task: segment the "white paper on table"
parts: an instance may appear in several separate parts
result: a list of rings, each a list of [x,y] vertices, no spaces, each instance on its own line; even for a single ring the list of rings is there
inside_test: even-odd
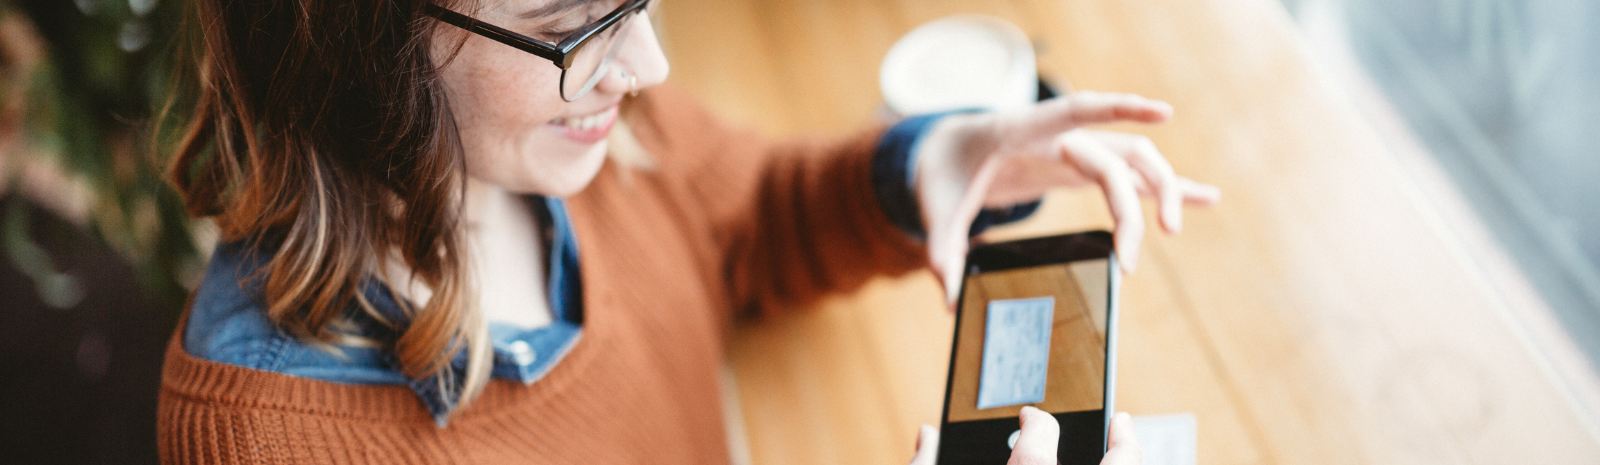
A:
[[[1144,465],[1195,465],[1197,461],[1197,421],[1194,413],[1181,413],[1177,414],[1132,416],[1136,438],[1142,453]]]

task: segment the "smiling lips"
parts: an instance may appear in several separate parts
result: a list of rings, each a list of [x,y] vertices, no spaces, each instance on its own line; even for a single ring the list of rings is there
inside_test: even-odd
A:
[[[557,118],[548,124],[558,130],[564,137],[581,144],[594,144],[604,139],[615,124],[618,115],[617,106],[612,106],[598,113],[585,116]]]

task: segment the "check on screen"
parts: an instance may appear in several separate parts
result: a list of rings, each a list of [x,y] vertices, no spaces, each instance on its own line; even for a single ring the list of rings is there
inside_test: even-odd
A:
[[[996,300],[988,302],[977,408],[981,409],[1042,402],[1044,400],[1055,299],[1050,297]]]

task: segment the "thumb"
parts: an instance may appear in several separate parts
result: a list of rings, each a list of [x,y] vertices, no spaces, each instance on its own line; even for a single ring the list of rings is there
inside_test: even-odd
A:
[[[945,243],[933,246],[933,269],[945,292],[947,310],[955,311],[961,287],[961,281],[965,264],[965,257],[970,245],[964,241],[941,241]]]
[[[1021,431],[1015,444],[1008,465],[1057,463],[1058,442],[1060,435],[1059,424],[1053,416],[1032,406],[1026,406],[1021,409],[1019,416]]]
[[[947,304],[952,311],[959,294],[961,278],[964,274],[966,255],[971,247],[971,239],[968,235],[972,223],[981,210],[986,192],[998,173],[1001,166],[998,159],[990,159],[983,164],[953,205],[940,209],[925,208],[925,224],[929,225],[926,241],[930,260],[936,274],[945,290]],[[926,208],[933,202],[924,202]]]
[[[1133,428],[1131,417],[1126,412],[1121,412],[1114,415],[1110,423],[1107,441],[1108,449],[1100,465],[1139,465],[1142,461],[1142,452],[1136,438]]]
[[[939,440],[939,431],[931,425],[921,425],[917,441],[917,447],[916,452],[909,465],[934,465],[937,457],[938,444]]]

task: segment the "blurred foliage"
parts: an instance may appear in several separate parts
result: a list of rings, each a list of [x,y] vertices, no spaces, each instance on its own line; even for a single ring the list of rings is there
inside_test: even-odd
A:
[[[43,49],[40,63],[26,80],[23,132],[27,139],[29,156],[50,156],[68,176],[83,181],[93,197],[88,221],[100,238],[127,257],[139,272],[139,280],[152,297],[176,307],[187,293],[183,284],[194,280],[201,263],[179,195],[164,181],[163,170],[166,158],[152,141],[155,130],[154,117],[168,100],[173,83],[175,45],[184,4],[176,0],[13,0],[0,6],[0,15],[19,15],[32,25]],[[16,263],[18,269],[38,268],[38,264]],[[26,254],[7,253],[15,261]]]

